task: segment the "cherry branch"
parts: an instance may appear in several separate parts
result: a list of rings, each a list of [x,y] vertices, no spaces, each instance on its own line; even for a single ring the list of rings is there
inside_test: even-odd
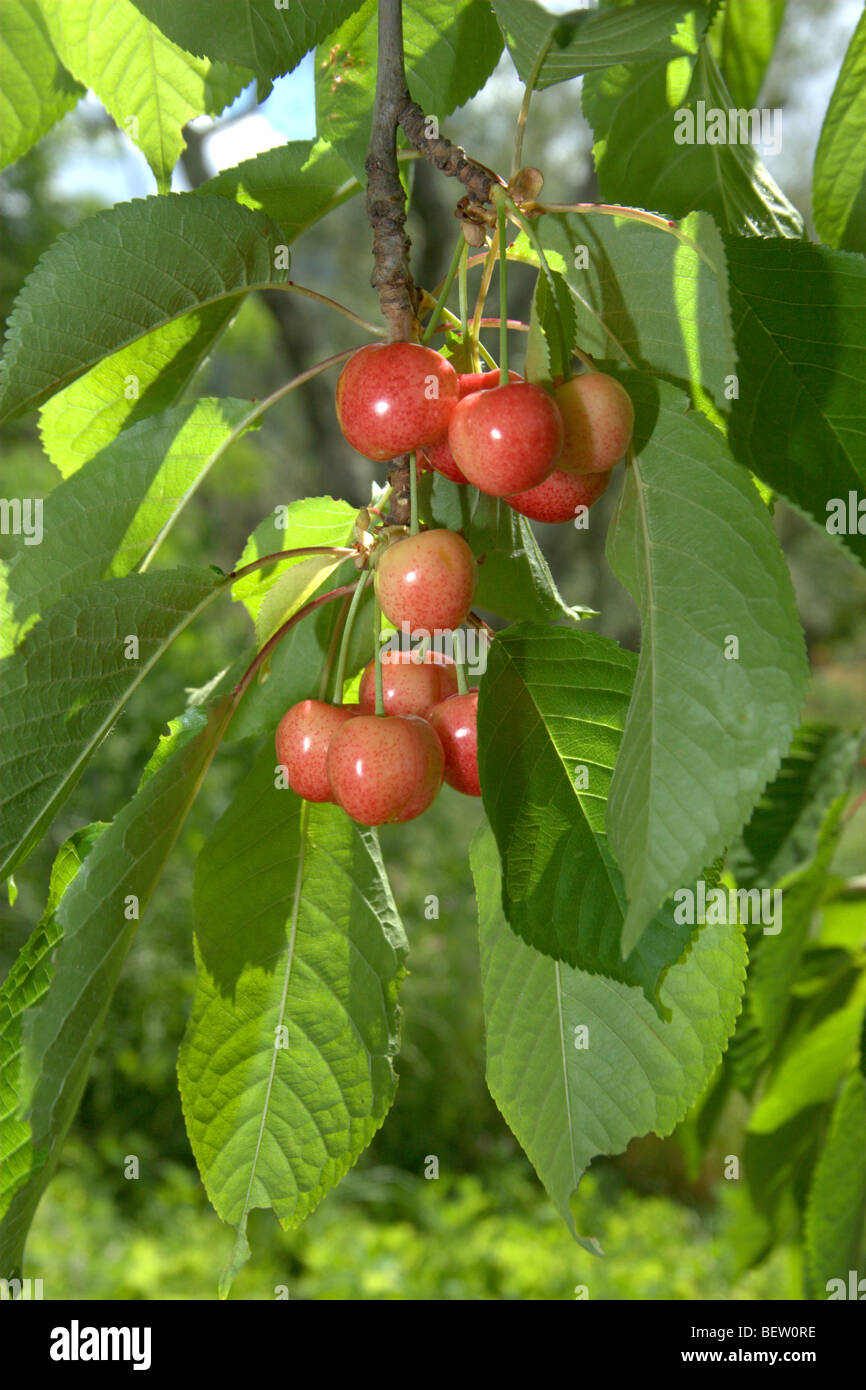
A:
[[[286,559],[291,559],[320,554],[325,554],[347,558],[358,553],[357,549],[353,547],[341,547],[324,545],[298,548],[273,552],[257,559],[231,572],[227,578],[233,582],[271,563]]]
[[[408,94],[404,66],[401,0],[380,0],[378,8],[378,59],[376,92],[372,128],[365,165],[367,176],[367,216],[372,230],[374,267],[371,283],[379,295],[381,311],[387,326],[389,341],[410,341],[415,337],[417,297],[409,263],[410,240],[405,230],[406,211],[404,190],[399,176],[396,147],[398,113]]]
[[[354,593],[357,583],[340,586],[309,601],[279,627],[257,654],[244,673],[231,695],[235,706],[239,703],[257,672],[267,659],[282,638],[299,622],[320,606],[335,599]]]
[[[444,136],[430,134],[428,128],[431,123],[422,110],[405,91],[399,110],[399,123],[410,141],[424,158],[445,175],[457,178],[467,190],[472,201],[484,204],[492,202],[493,188],[506,185],[498,174],[468,156],[463,148],[455,145]]]

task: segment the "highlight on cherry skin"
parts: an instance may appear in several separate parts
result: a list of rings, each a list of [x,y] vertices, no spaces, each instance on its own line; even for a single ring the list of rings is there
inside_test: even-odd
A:
[[[358,704],[336,705],[313,699],[308,699],[291,706],[279,721],[275,736],[277,763],[286,767],[290,788],[303,798],[316,803],[330,802],[332,798],[327,771],[327,754],[330,741],[338,729],[348,720],[359,714]]]
[[[490,495],[507,496],[527,490],[541,483],[556,465],[563,444],[563,421],[555,401],[540,386],[520,381],[466,395],[453,409],[448,429],[448,444],[455,463],[469,482]]]
[[[574,520],[578,506],[591,506],[606,490],[610,481],[610,471],[579,475],[557,468],[539,486],[506,499],[511,507],[529,519],[551,524]]]
[[[432,707],[458,690],[455,662],[443,654],[429,650],[422,656],[416,652],[383,652],[381,658],[384,714],[417,715],[426,719]],[[358,705],[361,713],[372,714],[375,710],[376,689],[375,658],[365,668],[361,680],[358,695]]]
[[[375,578],[376,595],[383,613],[400,631],[405,623],[411,631],[421,628],[431,631],[456,629],[464,621],[471,607],[477,581],[477,566],[470,547],[461,535],[444,529],[434,529],[399,539],[385,548],[377,563]]]
[[[430,722],[439,737],[443,747],[445,760],[444,771],[445,781],[457,791],[470,796],[481,796],[477,756],[477,719],[478,687],[473,687],[466,693],[452,695],[435,706],[429,716]]]
[[[336,409],[341,430],[348,442],[370,460],[382,462],[443,438],[459,394],[459,377],[449,361],[433,349],[415,343],[395,342],[369,344],[359,349],[344,365],[336,386]]]
[[[577,474],[589,474],[609,470],[623,457],[631,441],[634,424],[634,407],[628,392],[614,377],[598,371],[587,371],[555,387],[555,398],[564,423],[564,442],[558,465],[563,470]]]
[[[343,723],[332,739],[327,754],[327,768],[332,798],[356,822],[369,826],[409,820],[419,816],[431,805],[442,785],[444,769],[444,753],[438,737],[428,722],[414,715],[360,715]]]

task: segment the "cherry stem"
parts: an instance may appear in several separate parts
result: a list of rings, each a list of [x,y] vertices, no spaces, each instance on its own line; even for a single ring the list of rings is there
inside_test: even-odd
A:
[[[373,610],[374,633],[375,673],[375,714],[383,717],[385,713],[384,706],[383,679],[381,656],[381,611],[378,601],[374,599]]]
[[[541,271],[546,277],[553,299],[553,305],[557,303],[556,283],[541,242],[534,228],[529,221],[510,199],[509,206],[512,215],[529,240],[539,261]],[[563,381],[568,381],[574,376],[571,367],[571,358],[561,320],[558,314],[554,314],[560,351]]]
[[[269,564],[285,559],[289,559],[320,554],[326,554],[334,556],[348,557],[357,554],[356,549],[349,547],[323,546],[312,546],[274,552],[259,558],[252,562],[231,572],[227,577],[233,583],[248,574]]]
[[[456,245],[449,268],[421,340],[422,345],[428,345],[435,331],[441,317],[444,306],[450,292],[459,267],[464,256],[465,241],[461,232]]]
[[[347,360],[358,349],[352,348],[327,358],[301,373],[260,401],[254,403],[253,407],[231,432],[210,457],[208,468],[200,474],[195,486],[201,481],[205,474],[222,456],[228,449],[254,422],[283,397],[324,371]],[[138,572],[145,572],[193,491],[194,486],[184,494],[152,543],[148,551],[138,566]]]
[[[410,479],[410,535],[417,535],[419,528],[418,507],[418,452],[411,454],[409,475]]]
[[[507,385],[509,380],[508,363],[508,324],[507,301],[507,255],[506,232],[506,208],[505,199],[500,189],[494,189],[494,197],[497,208],[499,251],[500,329],[500,386]]]
[[[328,687],[335,659],[351,602],[348,596],[342,602],[334,627],[322,672],[319,689],[318,698],[321,702],[326,699]]]
[[[461,640],[459,648],[460,654],[455,663],[458,686],[458,693],[464,695],[468,693],[469,689],[468,679],[466,670],[465,651],[465,640]]]
[[[556,30],[554,25],[546,42],[542,45],[525,86],[525,90],[516,126],[513,158],[512,179],[516,177],[522,165],[524,135],[532,96],[555,36]]]
[[[320,606],[333,600],[353,593],[359,586],[355,584],[342,586],[310,600],[278,628],[257,654],[232,692],[232,697],[237,704],[249,686],[256,673],[267,659],[283,637],[298,623]]]
[[[468,258],[468,245],[464,242],[460,263],[459,286],[459,303],[462,343],[468,344],[469,338],[468,299],[467,280]]]
[[[364,591],[371,576],[371,572],[367,570],[362,573],[352,595],[351,601],[343,629],[335,677],[332,703],[339,706],[343,701],[343,689],[350,642],[355,620]]]
[[[499,247],[498,231],[493,237],[484,261],[484,266],[475,307],[471,329],[471,339],[473,347],[473,370],[478,370],[477,354],[475,350],[475,345],[478,341],[483,310],[497,258]]]
[[[369,322],[341,303],[314,290],[292,283],[283,283],[273,287],[284,292],[298,294],[313,300],[337,311],[368,333],[377,337],[385,337],[384,329]]]
[[[583,215],[596,214],[621,217],[625,219],[644,223],[675,237],[692,250],[713,270],[718,270],[704,250],[674,222],[657,214],[625,205],[580,202],[570,204],[548,203],[534,203],[526,206],[534,215],[543,214],[573,213]]]

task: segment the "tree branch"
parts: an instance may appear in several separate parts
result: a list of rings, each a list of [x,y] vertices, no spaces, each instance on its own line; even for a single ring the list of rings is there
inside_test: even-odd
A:
[[[416,335],[416,316],[417,298],[409,263],[410,240],[405,230],[406,215],[405,196],[399,175],[396,151],[396,136],[399,108],[409,98],[404,68],[401,0],[380,0],[378,11],[378,61],[376,94],[372,130],[365,166],[367,177],[367,215],[373,234],[374,269],[370,284],[378,291],[381,310],[387,326],[389,341],[411,341]]]
[[[440,135],[433,137],[427,131],[428,119],[406,91],[398,113],[399,123],[410,141],[420,153],[440,171],[448,176],[457,178],[465,187],[472,201],[483,204],[491,203],[492,191],[495,186],[505,186],[504,181],[494,172],[466,155],[465,151]]]

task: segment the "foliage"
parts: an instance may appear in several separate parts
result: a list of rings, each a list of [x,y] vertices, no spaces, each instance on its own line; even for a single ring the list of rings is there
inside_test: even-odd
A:
[[[353,824],[337,806],[301,803],[274,768],[273,727],[294,700],[352,691],[374,647],[371,594],[341,605],[373,546],[390,541],[381,486],[334,488],[326,469],[334,431],[319,375],[348,357],[365,317],[366,257],[349,238],[352,308],[335,301],[327,264],[316,287],[293,283],[289,247],[312,248],[364,184],[380,67],[376,24],[394,0],[309,0],[281,9],[264,0],[97,0],[89,25],[58,0],[6,0],[0,22],[6,86],[2,154],[13,189],[30,151],[88,87],[149,160],[159,193],[96,211],[57,232],[21,285],[9,317],[0,374],[0,411],[14,445],[34,411],[51,469],[38,543],[15,520],[34,490],[4,501],[4,528],[16,536],[2,577],[2,870],[23,871],[33,925],[0,986],[0,1276],[20,1271],[29,1230],[50,1179],[60,1173],[35,1223],[32,1251],[46,1251],[48,1212],[81,1227],[61,1157],[90,1073],[108,1083],[97,1048],[140,920],[178,843],[196,860],[193,884],[180,878],[179,927],[194,921],[195,983],[180,1051],[179,1088],[190,1149],[218,1217],[223,1296],[286,1283],[293,1297],[567,1298],[583,1282],[595,1297],[751,1297],[759,1290],[815,1298],[864,1259],[863,1055],[866,990],[861,875],[839,868],[862,732],[803,720],[810,666],[775,495],[866,568],[864,313],[863,22],[856,28],[822,127],[812,192],[817,244],[743,132],[716,141],[687,135],[708,111],[757,102],[780,26],[772,6],[682,4],[646,7],[613,0],[563,17],[513,0],[403,1],[407,91],[426,116],[425,151],[440,168],[439,124],[486,86],[505,47],[525,89],[516,154],[534,89],[556,88],[567,121],[578,76],[601,199],[545,202],[533,171],[508,185],[514,241],[497,249],[493,201],[460,208],[484,248],[472,281],[487,293],[499,249],[501,305],[508,309],[507,269],[528,279],[526,374],[551,386],[577,358],[622,380],[636,408],[636,427],[609,520],[606,558],[640,616],[640,653],[586,627],[592,610],[562,596],[541,536],[505,502],[437,477],[418,486],[420,523],[462,531],[480,561],[479,626],[495,633],[480,686],[478,731],[483,815],[471,846],[481,945],[464,933],[452,956],[438,956],[444,895],[467,892],[465,852],[476,824],[449,792],[423,829],[389,828],[382,837],[412,921],[404,934],[376,832]],[[195,117],[220,113],[244,89],[260,99],[310,51],[315,54],[317,137],[259,155],[183,194],[169,191]],[[212,1230],[184,1148],[164,1158],[152,1229],[122,1271],[107,1261],[90,1294],[191,1297],[217,1284]],[[729,1264],[720,1277],[703,1227],[675,1275],[670,1251],[689,1236],[690,1216],[628,1197],[608,1220],[612,1168],[588,1164],[674,1130],[695,1171],[719,1176],[719,1135],[742,1157],[742,1184],[717,1199]],[[191,500],[227,452],[240,498],[278,402],[301,415],[298,390],[322,458],[320,497],[290,457],[265,505],[222,545],[218,507]],[[482,1045],[489,1092],[565,1222],[541,1205],[513,1147],[489,1170],[515,1212],[504,1217],[477,1176],[417,1177],[466,1096],[480,1126],[494,1121],[480,1087]],[[406,985],[406,1072],[439,1077],[435,1104],[392,1116],[415,1166],[410,1180],[364,1157],[395,1101],[407,935],[421,982]],[[437,306],[433,270],[416,305],[430,337],[446,312],[449,353],[465,368],[496,345],[470,318],[462,273],[456,313]],[[294,356],[294,377],[271,381],[252,349],[243,367],[229,346],[264,303]],[[103,801],[98,768],[112,759],[110,733],[142,721],[114,755],[137,775]],[[344,316],[320,362],[305,355],[305,312]],[[116,1192],[95,1203],[87,1235],[93,1249],[124,1208]],[[191,988],[182,957],[167,974],[175,1025]],[[632,1248],[627,1278],[592,1260],[599,1245]],[[455,991],[442,960],[455,962],[467,1017],[454,1019]],[[254,1208],[300,1228],[290,1245]],[[117,1059],[141,1108],[142,1076]],[[586,515],[568,529],[575,550],[586,536]],[[207,392],[200,369],[217,352]]]

